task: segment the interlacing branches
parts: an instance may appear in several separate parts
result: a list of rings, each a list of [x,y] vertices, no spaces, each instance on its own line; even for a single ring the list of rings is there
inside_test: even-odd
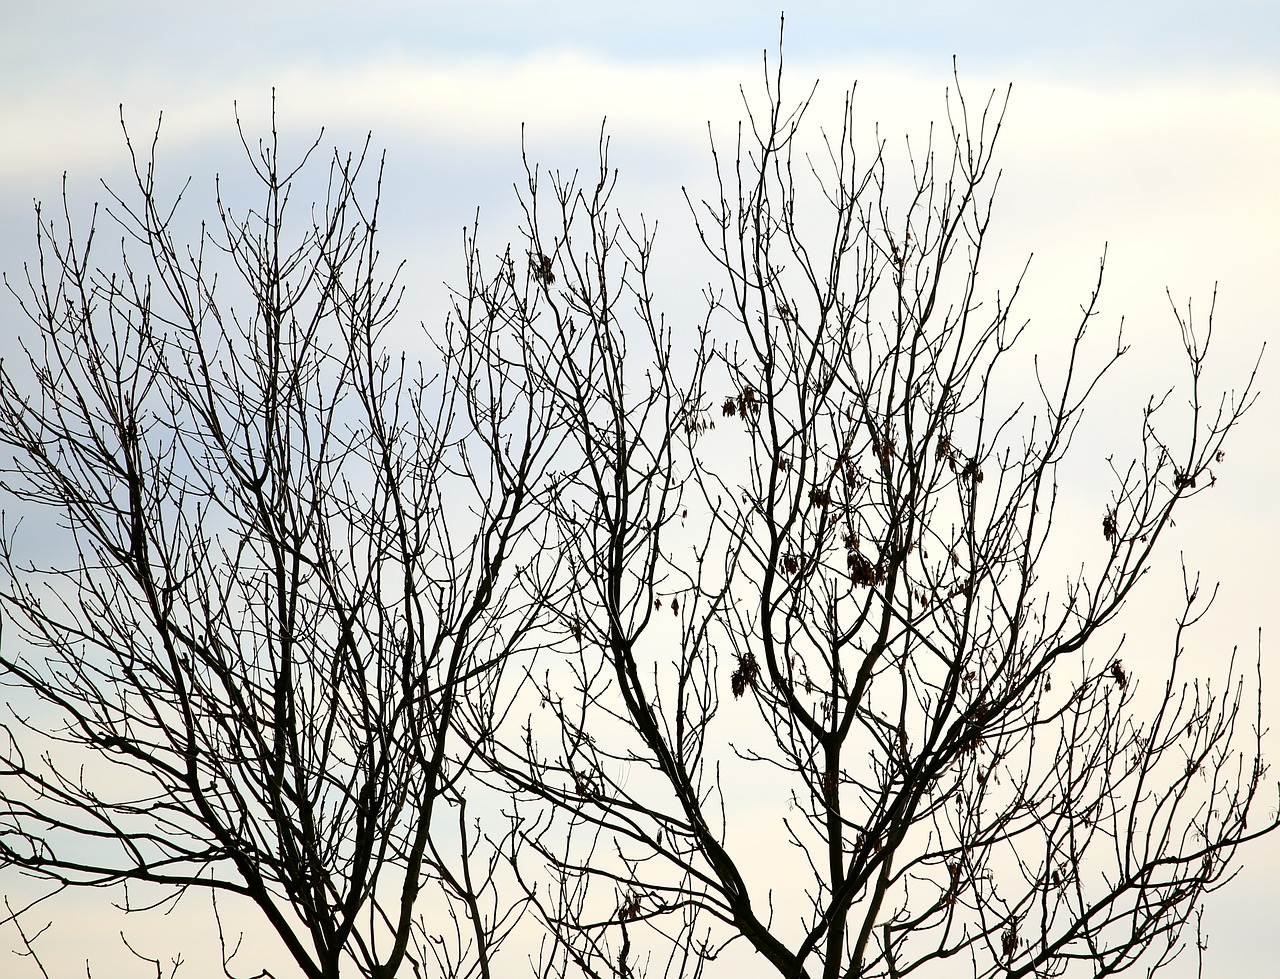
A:
[[[516,920],[520,902],[498,892],[494,854],[484,847],[463,793],[467,750],[451,732],[460,703],[477,700],[537,611],[516,601],[509,585],[537,555],[533,488],[560,435],[526,379],[474,352],[498,347],[491,325],[446,332],[434,385],[386,354],[382,333],[399,312],[398,270],[384,278],[376,243],[381,165],[366,154],[331,159],[318,206],[299,212],[317,146],[286,169],[274,133],[267,142],[245,146],[263,201],[243,214],[217,196],[218,223],[181,242],[182,195],[167,205],[156,188],[153,161],[134,154],[136,187],[111,197],[110,215],[125,237],[119,272],[97,265],[96,234],[40,220],[38,265],[14,292],[41,339],[28,349],[29,375],[0,366],[0,439],[14,456],[3,483],[41,525],[51,517],[67,530],[65,542],[33,564],[18,557],[23,527],[4,530],[4,632],[0,669],[14,700],[4,728],[0,820],[2,859],[62,887],[140,882],[234,893],[254,903],[306,976],[390,976],[435,965],[441,975],[491,975],[489,959]]]
[[[516,727],[484,753],[497,783],[518,785],[527,817],[515,830],[526,856],[553,868],[553,886],[539,890],[532,866],[520,874],[554,940],[539,968],[560,975],[691,975],[742,942],[784,976],[904,976],[944,958],[976,976],[1111,974],[1154,947],[1149,965],[1167,963],[1202,896],[1224,881],[1235,846],[1275,827],[1255,814],[1263,773],[1259,716],[1247,716],[1240,682],[1224,690],[1182,678],[1184,633],[1205,610],[1206,596],[1190,583],[1174,647],[1154,714],[1142,714],[1130,666],[1096,646],[1151,564],[1175,509],[1210,483],[1226,437],[1253,401],[1252,379],[1236,397],[1206,405],[1199,380],[1211,330],[1179,317],[1191,376],[1189,421],[1175,439],[1156,399],[1140,415],[1141,452],[1107,500],[1098,556],[1050,587],[1043,577],[1064,527],[1054,522],[1084,407],[1127,349],[1121,340],[1093,367],[1085,330],[1097,316],[1103,269],[1072,334],[1046,367],[1014,375],[1025,325],[1014,317],[1020,283],[991,297],[977,279],[991,218],[1003,103],[993,97],[976,112],[957,86],[948,103],[948,130],[895,170],[885,144],[860,149],[850,98],[840,129],[811,156],[802,150],[809,100],[788,111],[779,69],[729,154],[713,144],[718,193],[689,205],[719,277],[704,325],[668,332],[653,314],[645,277],[650,238],[629,236],[600,197],[612,184],[604,153],[596,193],[556,179],[548,195],[532,170],[524,198],[532,300],[507,314],[563,344],[556,380],[579,440],[555,498],[562,563],[533,593],[564,617],[557,659],[536,655],[503,701]]]
[[[1201,379],[1214,324],[1175,307],[1189,382],[1137,407],[1133,461],[1108,458],[1113,487],[1082,534],[1067,510],[1085,410],[1126,361],[1122,337],[1095,347],[1103,269],[1072,330],[1028,356],[1018,277],[996,292],[979,276],[990,232],[1005,101],[949,93],[945,126],[905,148],[863,141],[849,94],[837,130],[811,137],[812,97],[787,102],[779,63],[732,140],[712,140],[713,192],[685,198],[714,277],[702,304],[664,314],[655,295],[656,227],[620,216],[607,138],[591,173],[548,172],[525,160],[520,239],[492,258],[469,229],[464,277],[421,365],[386,352],[402,293],[377,250],[381,170],[367,152],[332,158],[309,213],[298,209],[321,153],[284,166],[276,137],[244,145],[262,200],[243,213],[216,194],[217,221],[185,234],[184,194],[163,198],[149,157],[131,147],[137,185],[110,198],[121,253],[102,261],[97,216],[86,232],[39,212],[38,262],[12,289],[35,332],[23,369],[0,362],[0,480],[31,523],[0,533],[0,678],[11,698],[0,741],[0,868],[64,888],[125,886],[130,911],[200,890],[254,907],[307,977],[400,976],[696,977],[739,966],[798,978],[1110,975],[1139,962],[1154,972],[1174,958],[1204,896],[1230,877],[1236,847],[1274,829],[1259,707],[1235,654],[1212,681],[1186,676],[1186,650],[1216,591],[1189,571],[1169,653],[1120,650],[1112,632],[1188,499],[1213,487],[1228,436],[1254,401],[1254,374],[1234,396],[1210,396]],[[23,953],[40,963],[39,905],[6,904]],[[223,935],[224,972],[267,974]]]

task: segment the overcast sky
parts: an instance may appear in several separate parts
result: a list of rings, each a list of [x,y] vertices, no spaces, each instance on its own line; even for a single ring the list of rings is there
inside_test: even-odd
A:
[[[409,321],[440,322],[444,281],[461,279],[460,230],[480,206],[482,227],[495,249],[515,235],[511,185],[519,175],[522,122],[532,157],[554,167],[589,167],[601,118],[606,117],[623,179],[615,202],[663,221],[671,250],[660,255],[676,293],[658,297],[669,315],[697,318],[701,308],[684,250],[688,232],[679,188],[708,189],[707,122],[728,133],[738,117],[738,85],[759,86],[761,50],[776,45],[779,11],[774,3],[735,2],[321,2],[0,2],[0,268],[12,276],[32,254],[31,200],[55,198],[64,172],[77,214],[101,194],[98,177],[118,183],[127,176],[117,105],[136,134],[148,134],[162,110],[161,177],[176,188],[192,173],[191,204],[207,208],[213,173],[240,173],[233,102],[253,135],[262,131],[274,87],[285,144],[301,147],[325,124],[327,142],[354,147],[367,130],[388,153],[386,246],[408,258]],[[1013,276],[1034,250],[1025,311],[1033,320],[1032,342],[1058,340],[1086,295],[1104,244],[1110,251],[1102,317],[1112,325],[1124,314],[1138,360],[1109,404],[1137,409],[1145,359],[1162,364],[1178,339],[1164,293],[1203,309],[1219,285],[1212,381],[1223,388],[1240,383],[1280,320],[1280,189],[1280,4],[1272,0],[1078,0],[1069,4],[955,0],[886,2],[793,3],[787,8],[786,55],[794,94],[821,78],[821,93],[835,101],[857,79],[860,117],[890,139],[941,119],[954,56],[965,89],[979,94],[1013,83],[989,276]],[[1217,614],[1196,635],[1202,664],[1220,662],[1232,644],[1254,649],[1261,626],[1264,661],[1276,661],[1275,594],[1280,522],[1274,507],[1280,371],[1271,350],[1262,368],[1262,398],[1229,449],[1219,488],[1188,506],[1172,546],[1225,587]],[[1248,978],[1274,975],[1279,838],[1245,854],[1242,877],[1209,904],[1210,974]],[[1172,610],[1157,591],[1128,630],[1168,630]],[[76,922],[77,956],[113,932],[95,919]],[[0,302],[0,354],[11,351],[18,311]],[[1269,665],[1268,717],[1280,719],[1280,669]],[[180,976],[211,976],[194,960]]]

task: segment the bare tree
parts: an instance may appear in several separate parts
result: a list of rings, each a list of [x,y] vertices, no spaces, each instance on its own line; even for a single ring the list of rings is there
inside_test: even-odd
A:
[[[1166,675],[1148,704],[1108,635],[1183,503],[1211,487],[1226,437],[1253,401],[1252,385],[1218,401],[1200,389],[1210,329],[1177,316],[1191,381],[1182,418],[1158,395],[1137,410],[1139,449],[1083,536],[1058,505],[1084,408],[1125,349],[1118,335],[1095,368],[1085,338],[1098,290],[1048,368],[1026,358],[1013,288],[993,294],[978,276],[992,212],[1000,101],[974,113],[956,88],[944,139],[892,166],[884,143],[861,151],[849,101],[838,131],[804,153],[806,98],[789,111],[777,69],[729,155],[713,144],[717,190],[688,204],[717,276],[699,316],[665,320],[652,293],[653,228],[618,218],[606,139],[592,177],[525,169],[523,242],[488,260],[473,230],[435,375],[386,354],[384,330],[398,312],[399,288],[377,268],[377,212],[357,192],[368,154],[333,158],[319,205],[295,224],[306,164],[282,169],[275,139],[246,148],[265,195],[260,209],[237,215],[218,198],[218,221],[181,246],[178,203],[163,204],[149,159],[136,159],[137,189],[108,209],[127,236],[113,273],[90,258],[94,235],[41,220],[40,263],[17,294],[40,339],[28,349],[33,382],[0,367],[0,439],[14,456],[3,475],[8,495],[58,519],[67,559],[22,560],[18,528],[4,530],[2,678],[14,695],[0,767],[0,860],[61,887],[139,884],[237,894],[255,903],[307,976],[494,975],[493,956],[527,911],[545,930],[529,964],[538,976],[700,976],[716,958],[757,954],[783,977],[1104,974],[1170,962],[1201,899],[1228,877],[1235,847],[1276,827],[1275,813],[1258,818],[1262,731],[1232,657],[1225,687],[1183,679],[1185,642],[1211,596],[1191,575]],[[1062,570],[1052,549],[1063,539],[1096,547]]]
[[[1213,594],[1190,574],[1164,677],[1137,677],[1106,633],[1153,562],[1176,509],[1212,486],[1226,437],[1253,401],[1253,375],[1237,395],[1211,398],[1199,383],[1212,328],[1175,311],[1190,378],[1185,417],[1173,419],[1167,393],[1139,404],[1136,459],[1111,465],[1115,484],[1086,531],[1057,519],[1075,433],[1096,386],[1127,350],[1119,336],[1093,369],[1084,334],[1096,311],[1102,275],[1067,340],[1012,369],[1025,330],[1013,314],[1021,280],[994,295],[977,277],[992,215],[993,155],[1005,108],[995,95],[976,113],[956,86],[942,139],[891,168],[884,143],[860,153],[850,94],[839,131],[804,153],[802,121],[813,94],[788,110],[779,67],[729,152],[713,144],[717,192],[689,205],[718,276],[703,325],[672,328],[655,312],[649,289],[650,233],[630,231],[610,213],[607,144],[595,185],[531,169],[523,197],[533,293],[515,294],[516,261],[467,283],[485,315],[545,334],[558,346],[544,374],[572,431],[550,510],[563,562],[533,585],[530,599],[560,611],[559,659],[542,650],[503,679],[503,696],[468,718],[495,783],[516,788],[522,817],[512,861],[547,932],[541,975],[695,976],[737,942],[787,977],[1112,975],[1138,962],[1155,972],[1180,952],[1182,931],[1205,895],[1226,880],[1237,845],[1275,829],[1277,814],[1256,815],[1263,778],[1260,710],[1250,707],[1233,652],[1222,685],[1184,678],[1184,648]],[[1054,564],[1053,545],[1076,541],[1075,571]],[[1160,688],[1145,705],[1136,692],[1144,681]]]
[[[108,214],[125,236],[113,266],[99,264],[98,234],[38,216],[39,261],[15,295],[40,336],[28,349],[30,375],[0,364],[0,440],[11,454],[2,485],[56,545],[35,544],[42,564],[20,558],[24,527],[4,528],[0,677],[13,698],[0,745],[0,863],[65,887],[133,885],[123,901],[130,910],[170,901],[192,887],[249,899],[308,977],[423,975],[491,976],[490,957],[517,920],[520,902],[497,890],[493,860],[467,807],[465,751],[450,733],[459,703],[476,698],[508,655],[503,644],[532,613],[508,586],[537,552],[516,546],[542,518],[530,499],[558,431],[494,336],[446,331],[434,383],[385,351],[381,333],[397,314],[401,289],[379,266],[377,235],[381,167],[367,153],[330,159],[326,181],[311,185],[319,141],[291,168],[282,161],[274,127],[266,142],[242,141],[262,195],[258,208],[237,212],[217,193],[217,220],[182,243],[182,193],[167,203],[157,188],[153,157],[132,152],[137,187],[111,197]],[[224,940],[226,972],[257,968]],[[321,203],[308,209],[294,198],[318,189]]]

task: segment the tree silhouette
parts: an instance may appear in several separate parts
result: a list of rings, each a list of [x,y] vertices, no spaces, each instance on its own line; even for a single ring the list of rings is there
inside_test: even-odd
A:
[[[1202,896],[1224,880],[1237,844],[1274,829],[1276,812],[1246,825],[1263,780],[1260,715],[1248,711],[1232,654],[1225,688],[1183,678],[1184,644],[1212,597],[1192,575],[1164,674],[1139,678],[1162,688],[1152,713],[1140,713],[1135,680],[1106,632],[1152,563],[1175,510],[1212,484],[1226,436],[1252,402],[1252,379],[1236,397],[1207,401],[1199,383],[1211,329],[1177,316],[1191,383],[1186,425],[1156,396],[1137,413],[1141,451],[1132,463],[1111,462],[1114,484],[1087,536],[1059,521],[1060,488],[1072,475],[1072,440],[1091,396],[1127,348],[1120,341],[1091,369],[1085,329],[1096,315],[1102,273],[1072,333],[1024,372],[1010,367],[1026,331],[1014,314],[1020,283],[993,295],[977,279],[992,213],[993,157],[1004,108],[994,96],[975,112],[956,85],[944,137],[895,171],[882,143],[860,153],[849,100],[839,133],[802,150],[807,99],[788,109],[780,66],[731,147],[712,145],[718,181],[711,197],[689,202],[717,276],[700,330],[670,328],[654,311],[648,279],[651,239],[612,218],[606,145],[595,186],[531,171],[524,195],[529,254],[554,256],[557,277],[517,298],[513,263],[467,281],[485,314],[554,339],[545,385],[557,391],[576,446],[551,499],[561,573],[540,579],[532,598],[561,612],[560,664],[540,652],[502,682],[506,697],[469,714],[496,784],[520,787],[525,894],[552,935],[539,974],[695,976],[732,945],[744,944],[784,976],[1024,975],[1111,974],[1143,960],[1152,969],[1170,961]],[[1066,537],[1097,556],[1056,581],[1047,577],[1052,545]]]
[[[783,976],[1099,975],[1169,963],[1203,897],[1228,877],[1236,847],[1276,828],[1254,805],[1264,787],[1260,714],[1248,706],[1233,654],[1222,686],[1184,677],[1184,649],[1212,594],[1191,573],[1163,677],[1126,665],[1109,630],[1149,568],[1177,509],[1208,488],[1254,388],[1216,400],[1200,388],[1211,327],[1175,310],[1190,380],[1183,417],[1154,395],[1135,412],[1140,446],[1082,532],[1059,505],[1081,451],[1072,441],[1099,384],[1127,350],[1118,335],[1093,367],[1085,329],[1096,316],[1102,272],[1072,334],[1027,360],[1018,288],[992,292],[978,276],[990,224],[1003,103],[993,96],[976,112],[956,85],[943,135],[896,167],[884,142],[862,148],[848,98],[839,131],[808,144],[808,97],[789,108],[779,64],[730,145],[712,143],[716,187],[687,201],[715,276],[701,314],[663,315],[652,288],[653,229],[618,217],[606,138],[591,178],[526,167],[522,240],[491,260],[468,233],[465,278],[425,369],[388,353],[383,332],[399,313],[398,270],[384,274],[377,245],[381,173],[367,153],[333,157],[310,212],[299,212],[318,153],[286,167],[275,139],[243,142],[263,199],[243,213],[216,195],[216,220],[182,243],[182,199],[159,194],[151,155],[131,150],[137,185],[107,207],[124,240],[118,257],[100,264],[96,219],[84,234],[39,212],[38,262],[13,290],[36,333],[25,372],[0,363],[2,486],[58,543],[26,554],[21,527],[0,534],[0,673],[13,698],[0,747],[0,868],[66,888],[158,885],[167,896],[199,888],[251,901],[306,975],[698,976],[743,949]],[[32,956],[31,906],[9,909]],[[1062,540],[1078,554],[1072,571],[1053,563]],[[223,970],[252,969],[227,945]]]
[[[0,365],[0,439],[13,455],[3,481],[9,497],[56,513],[70,563],[37,565],[19,559],[11,527],[0,544],[6,623],[0,670],[19,701],[4,729],[0,857],[63,888],[140,882],[237,894],[253,902],[307,977],[337,977],[346,959],[364,976],[391,976],[432,966],[441,975],[489,974],[489,958],[518,916],[495,883],[460,785],[467,755],[451,732],[455,714],[501,662],[501,622],[525,614],[503,597],[520,564],[512,549],[539,519],[526,502],[556,429],[533,423],[513,434],[491,409],[520,383],[475,349],[497,350],[481,335],[443,337],[440,378],[433,386],[386,353],[379,336],[399,311],[398,271],[383,279],[377,246],[379,163],[371,208],[357,192],[369,166],[368,153],[331,159],[320,206],[299,213],[294,198],[316,146],[292,169],[282,163],[274,130],[268,141],[245,148],[263,197],[258,207],[239,213],[217,195],[217,222],[188,249],[176,237],[180,203],[158,196],[153,159],[133,154],[137,184],[131,196],[113,195],[109,213],[126,237],[116,272],[98,266],[95,227],[83,235],[41,219],[38,261],[18,299],[39,334],[26,379]]]

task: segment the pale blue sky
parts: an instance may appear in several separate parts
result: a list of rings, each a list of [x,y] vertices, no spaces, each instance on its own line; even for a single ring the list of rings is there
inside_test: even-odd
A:
[[[778,6],[759,2],[306,2],[0,2],[0,269],[13,275],[32,254],[30,201],[57,194],[64,169],[81,216],[101,176],[122,180],[125,161],[115,109],[121,101],[140,136],[165,111],[161,177],[175,187],[192,172],[194,213],[205,213],[214,171],[234,177],[240,164],[230,102],[237,98],[254,133],[277,85],[285,140],[299,146],[322,124],[346,147],[368,129],[388,149],[387,246],[408,258],[409,316],[432,322],[442,313],[440,281],[461,276],[460,228],[481,204],[485,231],[496,245],[514,234],[510,187],[519,172],[520,123],[526,122],[534,157],[554,166],[589,166],[600,118],[608,114],[622,176],[618,205],[660,215],[671,229],[669,292],[658,298],[677,316],[697,304],[695,272],[684,269],[679,187],[706,188],[706,120],[727,128],[737,119],[737,83],[757,84],[760,52],[776,44]],[[830,99],[858,78],[860,103],[890,138],[940,117],[953,54],[971,91],[1014,83],[989,276],[1013,276],[1030,250],[1036,253],[1025,307],[1049,340],[1083,300],[1105,242],[1112,256],[1104,312],[1108,325],[1124,314],[1133,336],[1156,351],[1176,343],[1163,289],[1204,302],[1220,282],[1216,384],[1231,386],[1280,323],[1276,284],[1280,252],[1280,4],[1279,0],[1020,2],[861,2],[788,4],[786,51],[795,92],[819,76]],[[1208,656],[1233,643],[1251,649],[1262,625],[1265,661],[1277,663],[1274,596],[1280,524],[1274,505],[1280,382],[1275,350],[1263,367],[1263,399],[1231,447],[1221,489],[1195,503],[1172,545],[1225,586],[1218,614],[1201,634]],[[1209,905],[1210,974],[1249,979],[1273,976],[1280,839],[1247,853],[1243,877]],[[114,928],[86,909],[77,929],[80,946],[113,939]],[[16,310],[0,297],[0,355],[11,352]],[[1269,666],[1268,717],[1280,721],[1280,668]],[[1127,395],[1146,381],[1138,369],[1107,405],[1135,407]],[[1158,591],[1144,610],[1167,625]],[[195,961],[179,976],[205,979]]]
[[[37,86],[51,65],[70,62],[108,72],[192,72],[310,58],[338,67],[383,56],[458,56],[479,51],[513,57],[553,49],[586,49],[602,56],[640,61],[735,56],[759,47],[776,25],[780,4],[756,0],[632,3],[434,0],[354,4],[333,0],[263,4],[238,0],[213,6],[157,0],[82,1],[44,4],[6,3],[4,52],[6,82]],[[1280,7],[1269,0],[1085,0],[1069,4],[1041,4],[1010,0],[933,0],[890,4],[857,0],[848,3],[798,2],[784,5],[793,26],[792,47],[798,56],[817,59],[872,55],[925,63],[959,54],[969,63],[989,67],[1035,64],[1068,75],[1084,70],[1103,75],[1196,70],[1277,71]]]

